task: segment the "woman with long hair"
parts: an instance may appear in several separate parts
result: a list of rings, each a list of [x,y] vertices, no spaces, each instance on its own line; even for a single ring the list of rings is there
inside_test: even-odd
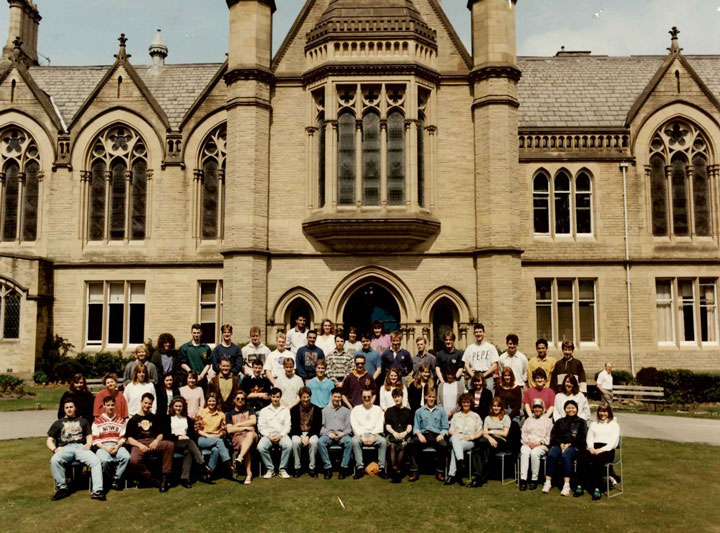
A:
[[[176,380],[177,380],[181,373],[179,358],[178,354],[175,348],[175,338],[169,333],[161,333],[158,338],[157,344],[157,348],[152,355],[150,361],[155,365],[157,372],[161,375],[173,374]]]
[[[205,407],[199,411],[196,417],[198,440],[198,445],[200,449],[207,449],[211,451],[210,458],[208,462],[208,466],[211,471],[214,471],[217,465],[218,459],[222,462],[225,467],[227,476],[231,479],[234,474],[234,468],[232,463],[230,454],[225,444],[224,439],[226,435],[226,418],[223,412],[219,410],[219,398],[213,393],[209,393],[206,399]]]
[[[461,406],[457,400],[465,391],[464,382],[456,380],[457,370],[451,365],[447,365],[444,369],[444,377],[445,381],[439,383],[437,391],[438,400],[437,398],[438,406],[444,408],[447,414],[449,420],[454,414],[460,410]]]
[[[325,357],[334,352],[336,347],[335,342],[335,327],[333,323],[328,317],[322,320],[320,331],[316,341],[316,346],[323,350]]]
[[[483,424],[478,414],[471,410],[472,402],[472,396],[468,393],[464,393],[459,396],[457,403],[459,409],[453,416],[450,422],[450,436],[451,460],[445,485],[451,485],[457,481],[460,485],[464,485],[463,479],[464,467],[464,454],[474,448],[476,442],[483,434]],[[476,477],[479,473],[474,468],[471,477]],[[452,369],[445,375],[454,374]],[[477,461],[473,456],[473,461],[477,466]]]
[[[157,404],[157,414],[162,417],[166,417],[170,414],[170,407],[172,400],[180,395],[179,389],[175,382],[175,375],[172,373],[165,373],[162,377],[158,384],[155,385],[156,393],[155,397]]]
[[[206,465],[201,451],[197,445],[197,435],[194,422],[187,414],[187,403],[183,397],[177,397],[172,400],[169,407],[170,411],[169,420],[169,424],[170,434],[168,440],[174,442],[175,453],[183,453],[183,461],[181,477],[181,485],[186,488],[192,488],[192,483],[190,478],[192,463],[198,464],[202,469],[201,479],[208,481],[212,472]]]
[[[69,383],[68,389],[61,397],[58,410],[58,419],[65,417],[64,406],[64,402],[68,399],[72,399],[76,407],[76,416],[84,418],[91,425],[94,419],[93,413],[94,403],[94,397],[88,388],[85,376],[80,373],[75,373]]]
[[[385,411],[395,405],[392,395],[392,391],[395,389],[401,390],[403,396],[402,407],[408,407],[408,394],[407,390],[402,382],[400,375],[399,370],[395,368],[391,368],[388,372],[384,384],[380,387],[379,400],[380,407]]]
[[[429,364],[424,364],[419,369],[415,376],[415,378],[408,387],[408,402],[413,413],[422,406],[424,405],[424,399],[428,389],[435,389],[435,382]]]
[[[192,370],[187,373],[187,384],[179,389],[180,395],[187,401],[188,411],[188,416],[194,419],[198,412],[205,405],[205,399],[203,389],[197,385],[198,379],[198,373]]]
[[[143,394],[148,393],[152,394],[154,399],[151,411],[157,413],[157,401],[155,387],[149,380],[149,376],[147,368],[143,363],[138,363],[133,369],[131,375],[131,383],[126,386],[123,394],[128,406],[128,412],[131,417],[136,414],[141,413],[141,403]]]
[[[620,440],[620,427],[614,417],[611,405],[603,400],[597,408],[597,420],[592,422],[588,429],[586,440],[587,448],[581,456],[580,469],[584,478],[584,487],[592,496],[593,501],[602,498],[600,489],[604,472],[604,465],[614,460],[615,450]],[[583,492],[583,487],[578,485],[573,496],[581,496]]]
[[[478,414],[483,422],[490,412],[490,407],[493,397],[492,392],[487,388],[485,379],[480,375],[476,373],[470,380],[470,388],[469,392],[472,398],[472,404],[471,409]]]
[[[561,391],[556,394],[555,399],[555,403],[553,413],[553,419],[556,422],[565,415],[565,411],[564,406],[568,400],[572,400],[576,402],[579,417],[586,421],[590,420],[590,410],[589,405],[585,396],[579,389],[578,381],[574,375],[568,373],[563,381]]]

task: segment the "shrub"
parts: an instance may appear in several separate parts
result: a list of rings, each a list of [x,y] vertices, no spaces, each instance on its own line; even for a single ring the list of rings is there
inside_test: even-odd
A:
[[[101,377],[108,373],[115,373],[121,376],[124,371],[125,366],[129,360],[123,357],[121,352],[119,350],[115,353],[107,352],[100,352],[94,355],[92,375],[88,377]]]
[[[613,384],[622,385],[628,385],[633,383],[633,378],[631,373],[627,371],[619,370],[613,370],[612,373],[613,380]]]
[[[44,372],[47,377],[48,381],[60,381],[56,369],[69,360],[68,353],[75,347],[65,339],[57,335],[54,336],[48,336],[45,340],[40,358],[36,363],[36,368],[40,371]]]
[[[43,371],[42,370],[34,372],[33,377],[33,381],[34,383],[39,385],[48,383],[49,380],[47,374]]]
[[[644,386],[662,386],[665,390],[666,400],[670,403],[682,404],[711,403],[720,402],[720,374],[706,373],[695,373],[686,369],[659,370],[653,367],[640,369],[637,375],[637,382]]]
[[[654,367],[648,367],[646,368],[642,368],[637,374],[636,379],[639,385],[646,386],[661,386],[661,379],[659,371]]]
[[[6,374],[0,374],[0,390],[4,393],[8,393],[8,392],[17,394],[21,396],[24,394],[24,380],[18,377]]]

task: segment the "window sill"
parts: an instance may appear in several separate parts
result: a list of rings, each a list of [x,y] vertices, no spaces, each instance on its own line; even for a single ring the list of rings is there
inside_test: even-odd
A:
[[[408,251],[437,235],[441,227],[440,221],[425,213],[408,213],[404,208],[400,211],[380,209],[367,212],[354,210],[333,213],[321,212],[313,215],[303,222],[303,230],[307,235],[337,251],[344,252],[353,252],[364,251],[371,252]]]

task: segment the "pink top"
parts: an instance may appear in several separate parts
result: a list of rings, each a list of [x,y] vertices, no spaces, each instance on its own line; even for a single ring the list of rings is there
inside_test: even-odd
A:
[[[204,406],[204,394],[201,387],[197,386],[192,390],[188,385],[181,387],[179,391],[182,397],[186,400],[188,409],[188,415],[192,420]]]
[[[384,334],[379,337],[373,337],[371,340],[371,348],[377,351],[381,356],[384,351],[388,350],[391,346],[390,337],[388,334]]]
[[[549,388],[545,388],[540,391],[533,387],[526,389],[523,395],[523,403],[532,406],[533,399],[539,398],[543,400],[545,404],[545,412],[547,412],[549,408],[554,406],[555,398],[555,394],[553,390]]]
[[[115,399],[116,404],[114,413],[122,418],[128,418],[129,415],[127,403],[123,394],[117,391],[116,390]],[[110,392],[106,389],[102,389],[95,397],[94,404],[94,416],[99,416],[105,412],[104,407],[104,398],[108,396]]]

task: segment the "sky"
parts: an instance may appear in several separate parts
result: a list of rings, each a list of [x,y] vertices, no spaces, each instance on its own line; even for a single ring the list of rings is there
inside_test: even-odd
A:
[[[38,51],[44,64],[63,65],[92,65],[112,63],[118,45],[117,38],[123,31],[128,37],[128,52],[135,56],[132,61],[137,64],[149,63],[147,50],[157,28],[161,28],[170,52],[168,63],[224,62],[228,39],[228,8],[225,0],[35,0],[43,18],[40,27]],[[518,55],[553,55],[563,46],[568,50],[589,50],[598,55],[663,55],[669,45],[668,31],[673,25],[681,29],[680,42],[685,54],[719,54],[720,48],[717,37],[720,32],[720,0],[518,0],[517,8]],[[274,51],[278,48],[303,4],[303,0],[276,0],[278,8],[274,20]],[[470,44],[470,19],[466,0],[442,0],[442,5],[466,46]],[[7,40],[8,5],[0,0],[0,39]]]

